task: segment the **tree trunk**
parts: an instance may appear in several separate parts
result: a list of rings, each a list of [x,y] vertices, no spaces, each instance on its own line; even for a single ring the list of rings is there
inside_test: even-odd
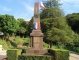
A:
[[[49,48],[52,48],[52,42],[49,43]]]

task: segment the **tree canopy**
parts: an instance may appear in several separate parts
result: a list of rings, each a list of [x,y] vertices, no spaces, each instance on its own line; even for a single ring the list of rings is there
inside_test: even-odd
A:
[[[78,33],[79,33],[79,13],[71,13],[73,14],[68,14],[66,17],[67,21],[69,25],[70,27],[71,25],[72,30]]]
[[[14,18],[15,17],[7,14],[4,15],[0,15],[0,31],[1,31],[6,34],[9,33],[10,34],[15,33],[17,29],[17,26],[16,19]]]
[[[18,28],[16,33],[22,36],[22,35],[26,35],[26,34],[28,31],[27,32],[28,28],[27,29],[28,25],[27,25],[25,20],[21,18],[18,18],[17,20]]]
[[[66,19],[64,15],[62,14],[64,14],[61,8],[60,9],[61,3],[60,5],[59,0],[51,0],[44,2],[44,3],[46,7],[46,9],[42,9],[40,13],[41,21],[41,28],[44,34],[44,41],[50,44],[50,47],[52,42],[52,44],[61,45],[62,44],[66,46],[66,45],[70,45],[71,46],[75,45],[76,42],[77,46],[78,45],[76,41],[75,43],[75,39],[78,41],[79,41],[78,36],[71,28],[69,25],[69,24]]]
[[[60,8],[61,4],[60,5],[59,0],[47,0],[49,1],[44,1],[44,5],[46,6],[46,9],[42,9],[41,13],[40,14],[40,15],[42,19],[45,18],[50,18],[51,17],[52,18],[59,17],[64,15],[63,10]]]
[[[16,34],[21,35],[25,35],[26,34],[27,36],[28,25],[27,25],[25,20],[21,18],[18,18],[17,21],[14,17],[14,16],[7,14],[3,15],[0,15],[0,31],[4,33],[5,36],[7,34],[12,35],[14,34],[18,35]]]

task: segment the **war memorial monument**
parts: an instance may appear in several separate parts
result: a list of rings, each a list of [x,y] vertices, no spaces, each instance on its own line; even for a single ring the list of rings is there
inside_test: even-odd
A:
[[[41,26],[40,22],[40,18],[39,9],[38,2],[35,2],[34,7],[34,15],[33,28],[32,33],[30,33],[31,38],[30,45],[30,49],[26,51],[26,54],[46,54],[47,52],[47,50],[43,50],[43,34],[41,30],[41,28],[40,24]]]
[[[7,53],[8,53],[7,56],[8,60],[13,60],[11,59],[16,60],[69,60],[69,51],[61,49],[60,50],[58,49],[55,50],[53,49],[44,50],[43,47],[43,36],[44,36],[41,30],[41,28],[40,24],[41,26],[40,21],[40,16],[39,11],[38,2],[35,2],[34,7],[34,16],[33,25],[33,29],[31,33],[30,34],[31,39],[30,42],[30,49],[26,50],[23,51],[25,52],[22,52],[21,51],[21,49],[19,52],[18,48],[17,50],[8,50]],[[21,52],[21,53],[21,55],[20,53],[20,52]],[[2,47],[2,46],[1,45],[1,47]]]

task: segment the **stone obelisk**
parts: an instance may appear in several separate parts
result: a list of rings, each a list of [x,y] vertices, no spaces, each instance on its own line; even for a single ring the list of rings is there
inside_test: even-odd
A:
[[[35,2],[34,7],[34,15],[33,28],[32,33],[30,33],[31,40],[30,43],[30,49],[26,51],[26,54],[43,54],[47,53],[47,50],[43,50],[43,34],[41,30],[40,23],[40,18],[39,9],[38,2]]]

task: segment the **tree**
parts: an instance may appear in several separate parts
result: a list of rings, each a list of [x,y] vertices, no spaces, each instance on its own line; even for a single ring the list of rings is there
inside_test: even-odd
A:
[[[14,18],[15,17],[7,14],[4,15],[0,15],[0,31],[1,31],[5,34],[10,34],[10,35],[16,32],[17,28],[17,26],[16,19]]]
[[[73,41],[74,33],[68,25],[65,19],[65,18],[60,17],[58,18],[50,18],[46,19],[48,18],[42,20],[41,22],[42,26],[42,30],[44,34],[44,41],[50,44],[51,47],[52,43],[58,45],[58,46],[62,44],[65,45],[72,45],[73,43]],[[71,33],[71,34],[70,35],[70,33]]]
[[[18,26],[19,26],[17,30],[17,34],[20,34],[18,35],[25,37],[23,36],[27,34],[24,33],[27,33],[27,25],[25,20],[21,18],[18,18],[17,21]]]
[[[44,1],[44,5],[46,6],[46,9],[42,9],[41,13],[39,14],[42,16],[39,16],[43,19],[44,18],[50,18],[51,17],[52,18],[59,17],[64,15],[63,11],[60,9],[61,3],[60,5],[59,0],[47,0],[49,1]]]
[[[69,25],[70,27],[71,25],[72,30],[78,33],[79,33],[79,13],[74,13],[72,14],[68,14],[66,17],[67,21]]]
[[[72,29],[75,33],[76,32],[73,39],[74,39],[74,47],[78,47],[79,46],[78,42],[79,44],[79,13],[71,13],[73,14],[68,14],[66,17],[66,19],[68,23],[68,24]]]
[[[77,34],[75,34],[74,37],[74,47],[79,47],[79,35]]]
[[[42,9],[40,13],[40,17],[41,17],[41,27],[42,27],[42,30],[44,34],[44,41],[47,42],[50,44],[50,47],[52,44],[53,42],[56,43],[56,40],[57,40],[57,45],[60,39],[60,37],[58,36],[59,34],[62,33],[62,35],[64,34],[61,29],[63,29],[64,28],[63,25],[58,25],[61,24],[62,20],[59,19],[59,18],[56,17],[61,17],[64,16],[63,11],[60,9],[61,4],[59,3],[59,0],[48,0],[48,1],[44,1],[44,5],[46,6],[46,9]],[[60,32],[57,32],[57,33],[55,37],[54,35],[51,34],[56,33],[54,29],[55,29]],[[55,39],[56,37],[58,37],[58,39]],[[52,38],[52,37],[54,37]],[[63,24],[63,23],[62,24]],[[54,31],[53,30],[54,30]],[[54,38],[54,39],[53,38]],[[53,40],[52,39],[53,39]]]
[[[28,25],[28,35],[30,36],[31,31],[32,33],[33,27],[33,16]]]

